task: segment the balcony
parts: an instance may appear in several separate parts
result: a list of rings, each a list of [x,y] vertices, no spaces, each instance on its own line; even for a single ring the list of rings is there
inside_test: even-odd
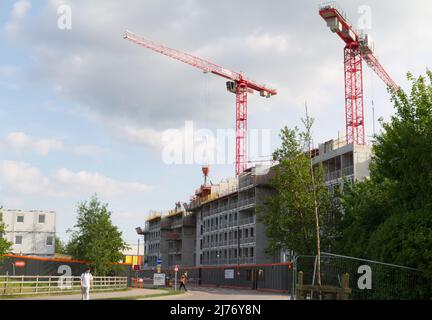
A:
[[[239,190],[245,189],[253,186],[253,179],[251,175],[247,175],[249,176],[241,177],[240,176],[239,183]]]
[[[170,241],[180,241],[181,239],[181,233],[177,232],[170,232],[166,233],[166,239]]]
[[[253,264],[257,263],[255,257],[241,257],[239,258],[235,257],[233,258],[216,258],[204,259],[203,261],[203,265],[227,265],[246,264]]]
[[[241,238],[240,241],[241,244],[250,244],[255,243],[256,239],[255,241],[255,237],[248,237],[246,238]]]
[[[174,221],[172,221],[171,225],[171,229],[180,228],[183,226],[183,222],[182,219],[177,219]]]
[[[336,170],[331,172],[328,172],[324,174],[324,179],[326,182],[329,181],[341,179],[343,177],[345,177],[350,176],[354,174],[354,168],[353,166],[349,166],[340,170]]]
[[[168,219],[164,219],[161,221],[160,228],[162,230],[164,230],[171,229],[172,225],[170,220]]]
[[[246,217],[248,218],[244,218],[240,219],[240,225],[242,225],[255,224],[256,219],[254,218],[256,217]]]
[[[240,208],[248,206],[254,206],[255,204],[255,197],[252,197],[247,199],[241,200],[238,202],[238,208]]]

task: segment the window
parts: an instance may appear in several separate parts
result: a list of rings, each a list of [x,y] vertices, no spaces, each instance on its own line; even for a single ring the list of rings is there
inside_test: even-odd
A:
[[[51,246],[53,245],[53,237],[52,236],[48,236],[47,238],[46,245]]]
[[[39,223],[45,223],[45,215],[39,215],[39,221],[38,219]]]
[[[254,228],[251,228],[250,231],[250,236],[253,237],[254,237]]]
[[[17,215],[17,221],[16,219],[17,223],[23,223],[24,221],[24,216],[23,215],[19,215],[18,217]]]
[[[15,239],[15,244],[17,245],[21,245],[23,240],[23,237],[21,236],[16,236]]]

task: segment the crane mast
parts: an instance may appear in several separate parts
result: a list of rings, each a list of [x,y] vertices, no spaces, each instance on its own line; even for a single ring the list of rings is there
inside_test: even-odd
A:
[[[270,98],[272,96],[277,94],[277,90],[248,79],[241,73],[231,71],[218,65],[206,60],[187,53],[182,52],[154,42],[127,30],[123,36],[126,40],[166,56],[197,68],[206,73],[212,73],[229,80],[226,84],[227,91],[236,94],[236,175],[238,176],[247,169],[248,162],[247,149],[247,123],[248,101],[248,93],[259,92],[262,97]]]
[[[321,5],[319,12],[320,16],[324,19],[332,32],[337,34],[345,43],[344,54],[345,96],[346,139],[348,144],[353,143],[362,145],[366,144],[365,131],[364,108],[363,75],[363,66],[362,61],[364,60],[367,64],[384,82],[392,91],[397,91],[398,87],[385,70],[374,54],[374,45],[369,35],[365,34],[360,34],[354,29],[341,9],[339,9],[335,2],[331,2]]]

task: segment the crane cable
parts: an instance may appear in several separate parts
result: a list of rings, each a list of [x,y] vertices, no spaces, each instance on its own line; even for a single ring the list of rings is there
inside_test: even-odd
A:
[[[204,79],[203,84],[204,88],[203,93],[205,120],[204,119],[205,129],[209,131],[209,117],[210,99],[209,78],[206,73],[205,75],[204,73]],[[206,135],[204,136],[205,144],[203,164],[204,165],[209,165],[209,151],[208,136]]]
[[[375,101],[374,92],[374,77],[370,68],[369,70],[370,74],[371,90],[371,102],[373,118],[373,138],[374,140],[376,135],[375,118],[375,110],[374,99]]]

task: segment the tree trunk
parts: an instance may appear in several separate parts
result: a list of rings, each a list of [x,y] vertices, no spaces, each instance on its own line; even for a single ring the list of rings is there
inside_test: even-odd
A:
[[[312,143],[311,132],[311,128],[313,121],[309,117],[307,108],[306,104],[306,119],[305,123],[306,129],[306,134],[309,156],[310,170],[312,187],[313,191],[313,196],[315,217],[315,221],[317,244],[316,242],[317,248],[317,255],[316,278],[317,286],[321,286],[321,266],[320,262],[321,258],[320,230],[319,211],[316,188],[315,178],[313,166],[312,151],[311,145]]]

